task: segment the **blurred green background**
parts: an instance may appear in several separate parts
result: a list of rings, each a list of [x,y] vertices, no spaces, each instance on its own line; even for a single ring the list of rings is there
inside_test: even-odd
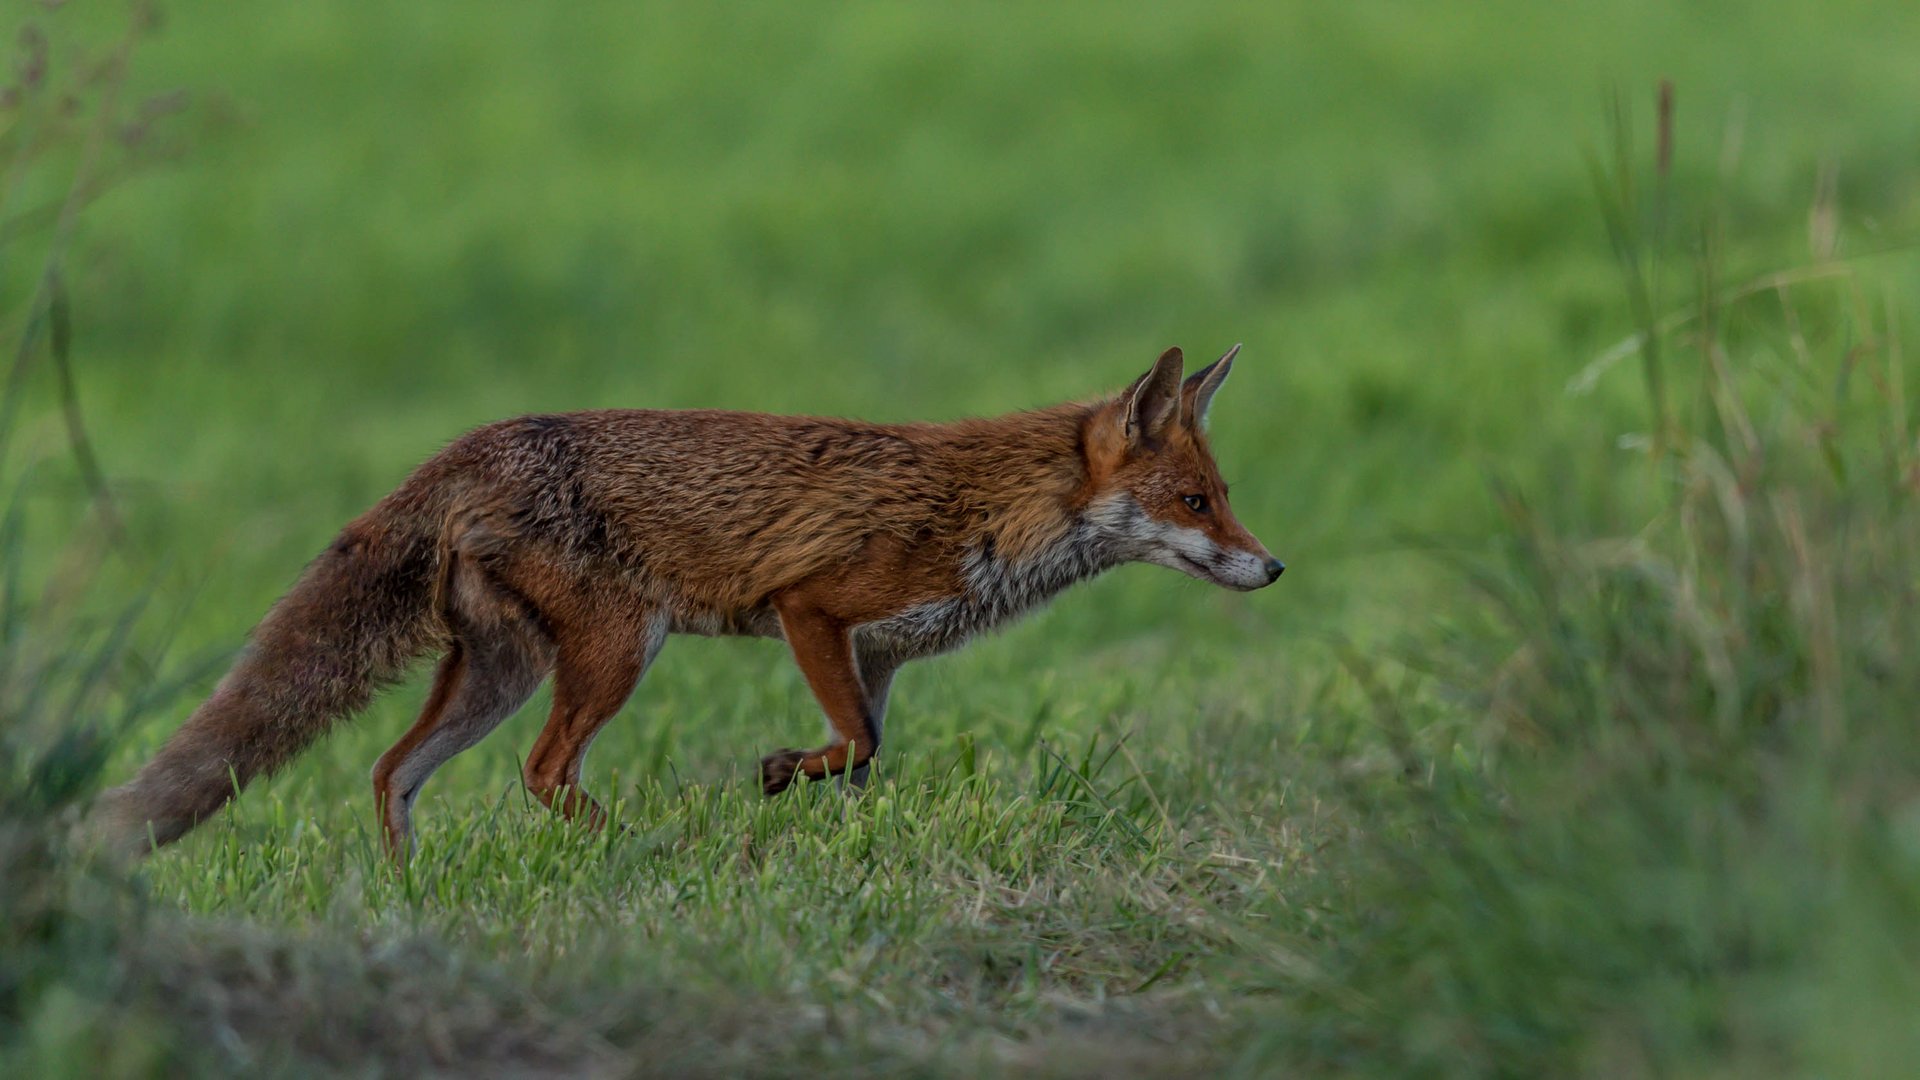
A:
[[[182,152],[88,210],[71,263],[79,394],[135,539],[115,578],[180,616],[177,653],[229,650],[334,531],[463,429],[513,413],[607,407],[716,407],[925,420],[1000,412],[1116,390],[1174,343],[1196,361],[1247,343],[1213,418],[1215,447],[1241,519],[1291,566],[1276,589],[1237,597],[1147,567],[1119,570],[997,638],[903,676],[888,746],[909,774],[933,774],[965,731],[1003,753],[1112,728],[1143,728],[1142,752],[1181,761],[1212,752],[1188,717],[1225,714],[1293,736],[1337,641],[1383,642],[1442,623],[1459,586],[1416,552],[1431,545],[1478,548],[1497,522],[1487,480],[1511,477],[1549,506],[1635,503],[1656,479],[1618,438],[1645,426],[1642,387],[1629,364],[1573,397],[1569,380],[1635,328],[1596,203],[1593,165],[1612,154],[1607,107],[1618,93],[1644,155],[1658,80],[1677,88],[1673,188],[1722,207],[1726,282],[1813,261],[1808,214],[1829,175],[1841,255],[1904,250],[1920,231],[1920,9],[1913,2],[1035,5],[177,2],[134,60],[134,93],[187,90],[194,105],[170,133]],[[588,763],[591,783],[662,773],[714,783],[746,776],[758,754],[814,732],[815,708],[775,645],[676,640]],[[402,728],[420,692],[415,684],[240,805],[239,821],[263,829],[273,807],[350,828],[372,820],[363,771]],[[22,443],[45,460],[34,498],[34,541],[51,552],[81,520],[49,379],[31,384]],[[533,706],[435,781],[421,829],[508,789],[539,720]],[[74,3],[53,18],[17,2],[0,16],[6,41],[28,20],[48,23],[58,58],[118,25],[119,5]],[[1920,265],[1895,256],[1867,263],[1888,295],[1912,296]],[[1686,305],[1693,284],[1683,261],[1656,288],[1661,312]],[[160,882],[201,909],[235,902],[195,892],[180,862]],[[157,743],[172,721],[139,731],[116,768]],[[19,286],[32,258],[13,258],[0,279]]]

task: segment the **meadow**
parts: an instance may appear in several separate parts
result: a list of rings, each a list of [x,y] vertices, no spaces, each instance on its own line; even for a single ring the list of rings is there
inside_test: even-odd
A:
[[[24,92],[44,33],[48,76],[0,109],[0,334],[11,367],[0,417],[0,722],[0,1062],[12,1075],[206,1073],[791,1075],[1899,1075],[1920,1053],[1920,524],[1914,326],[1920,325],[1920,8],[1902,3],[1034,6],[178,3],[136,41],[124,81],[86,70],[127,24],[120,4],[14,5],[0,15]],[[875,787],[856,799],[818,783],[766,801],[753,778],[758,755],[814,736],[818,709],[778,643],[675,639],[592,753],[587,780],[625,827],[589,835],[532,806],[517,781],[547,696],[437,774],[418,808],[419,855],[397,876],[381,860],[367,771],[420,707],[417,677],[177,846],[128,873],[83,859],[66,838],[87,792],[127,776],[207,691],[252,624],[339,527],[463,429],[514,413],[605,407],[721,407],[907,420],[989,414],[1116,391],[1173,343],[1204,359],[1247,343],[1211,423],[1237,516],[1290,566],[1276,587],[1243,597],[1145,566],[1119,569],[1012,629],[900,676]],[[52,212],[88,166],[88,118],[112,104],[103,191],[64,223]],[[42,272],[57,259],[71,386],[58,376]],[[75,407],[111,501],[106,511],[69,445]]]

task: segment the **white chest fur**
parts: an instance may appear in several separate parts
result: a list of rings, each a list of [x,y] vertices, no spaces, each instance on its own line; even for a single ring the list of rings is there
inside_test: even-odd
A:
[[[970,552],[963,568],[964,591],[958,596],[920,604],[887,619],[861,625],[855,631],[856,642],[863,653],[885,655],[900,661],[951,650],[978,634],[1002,626],[1045,602],[1062,590],[1115,564],[1108,545],[1089,522],[1074,525],[1063,538],[1035,555],[1015,561],[998,559],[990,544]]]

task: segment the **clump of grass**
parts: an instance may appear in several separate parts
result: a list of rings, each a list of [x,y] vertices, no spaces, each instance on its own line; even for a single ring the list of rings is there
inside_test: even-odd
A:
[[[149,8],[139,5],[124,32],[93,56],[58,56],[46,23],[24,22],[0,94],[0,331],[10,344],[0,362],[0,482],[7,498],[0,514],[0,1070],[15,1075],[147,1073],[180,1059],[182,1047],[139,1003],[141,996],[123,961],[126,949],[147,930],[146,907],[123,874],[86,863],[73,843],[74,821],[95,789],[115,735],[160,711],[180,684],[157,674],[153,635],[143,628],[144,606],[137,600],[102,607],[88,594],[121,520],[90,440],[75,387],[68,263],[81,213],[100,195],[149,160],[154,127],[174,106],[156,99],[130,108],[121,101],[132,54],[151,26]],[[23,467],[15,438],[25,401],[39,371],[48,367],[69,457],[83,491],[77,528],[66,542],[40,535],[53,557],[31,555],[28,504],[47,499],[48,461],[33,458]]]
[[[1911,428],[1897,305],[1826,240],[1808,267],[1764,277],[1762,287],[1724,285],[1717,222],[1709,204],[1691,248],[1694,301],[1680,316],[1654,319],[1662,222],[1635,209],[1625,153],[1602,189],[1640,333],[1625,351],[1646,367],[1649,437],[1622,440],[1653,475],[1656,512],[1643,518],[1624,495],[1601,520],[1553,520],[1514,488],[1495,491],[1506,525],[1497,553],[1471,567],[1485,604],[1439,659],[1423,654],[1419,666],[1442,673],[1412,698],[1446,702],[1460,717],[1439,751],[1399,737],[1405,783],[1347,793],[1357,836],[1324,886],[1330,919],[1288,947],[1311,962],[1264,976],[1296,997],[1281,1022],[1252,1038],[1246,1060],[1395,1075],[1610,1075],[1691,1072],[1868,1075],[1914,1059],[1920,996],[1920,729],[1913,724],[1920,683],[1920,451]],[[1411,726],[1405,704],[1370,667],[1355,665],[1389,733]]]

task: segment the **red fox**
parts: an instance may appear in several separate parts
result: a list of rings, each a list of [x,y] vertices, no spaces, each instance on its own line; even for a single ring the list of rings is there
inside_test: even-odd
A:
[[[606,815],[581,786],[582,763],[597,732],[623,706],[670,633],[784,638],[830,725],[825,746],[778,750],[760,759],[760,785],[773,796],[801,775],[862,784],[880,742],[890,684],[903,662],[946,651],[1037,606],[1070,585],[1125,562],[1152,562],[1234,590],[1261,589],[1285,569],[1234,517],[1202,426],[1240,347],[1182,381],[1182,351],[1170,348],[1120,395],[988,419],[901,425],[720,411],[611,410],[521,417],[484,426],[455,441],[344,530],[265,617],[217,689],[130,782],[103,795],[97,818],[116,847],[140,854],[181,837],[253,779],[278,768],[429,653],[442,657],[420,717],[372,769],[377,808],[390,855],[401,861],[412,851],[411,808],[431,773],[511,716],[551,674],[553,711],[524,762],[524,784],[549,808],[599,827]]]

